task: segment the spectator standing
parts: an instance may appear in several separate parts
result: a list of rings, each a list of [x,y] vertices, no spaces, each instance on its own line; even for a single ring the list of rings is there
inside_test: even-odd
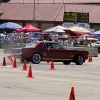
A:
[[[1,45],[2,41],[2,36],[0,34],[0,49],[1,47],[2,43]]]
[[[52,41],[51,37],[49,35],[48,40],[48,41]]]
[[[4,37],[2,37],[1,42],[1,47],[3,50],[4,46]]]

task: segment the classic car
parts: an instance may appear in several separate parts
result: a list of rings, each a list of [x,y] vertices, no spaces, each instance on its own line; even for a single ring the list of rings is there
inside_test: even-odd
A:
[[[37,41],[33,42],[27,45],[26,47],[22,48],[13,48],[11,49],[11,53],[14,58],[18,58],[23,62],[25,60],[29,62],[32,62],[34,64],[38,64],[42,61],[50,61],[52,60],[56,62],[63,62],[63,64],[67,64],[67,65],[71,63],[72,62],[76,64],[77,65],[82,65],[88,58],[88,53],[89,55],[88,51],[76,50],[70,50],[61,46],[58,42],[48,41]]]

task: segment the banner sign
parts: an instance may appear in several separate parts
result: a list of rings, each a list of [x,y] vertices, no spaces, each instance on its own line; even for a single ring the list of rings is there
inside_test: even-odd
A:
[[[73,27],[75,25],[74,22],[63,22],[62,26],[69,28],[69,27]]]
[[[74,22],[75,23],[80,22],[89,23],[89,13],[85,13],[81,12],[83,13],[77,12],[64,12],[63,21],[64,22]]]
[[[88,29],[90,29],[90,24],[88,23],[79,23],[81,22],[77,23],[78,26]]]

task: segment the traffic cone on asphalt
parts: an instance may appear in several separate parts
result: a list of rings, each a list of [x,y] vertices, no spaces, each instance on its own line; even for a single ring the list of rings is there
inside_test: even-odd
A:
[[[50,70],[55,70],[54,65],[54,64],[53,60],[52,60],[50,68]]]
[[[27,78],[34,78],[32,74],[32,67],[30,65],[29,69]]]
[[[88,62],[92,62],[92,56],[88,56]]]
[[[8,55],[10,56],[7,56],[8,59],[13,62],[12,55]]]
[[[24,60],[23,70],[27,70],[26,60]]]
[[[92,56],[90,56],[90,60],[92,63]]]
[[[13,68],[17,68],[16,58],[15,60],[14,58],[13,67]]]
[[[4,56],[3,61],[3,62],[2,66],[6,66],[6,61]]]
[[[75,98],[74,87],[73,88],[72,86],[70,95],[69,100],[75,100]]]

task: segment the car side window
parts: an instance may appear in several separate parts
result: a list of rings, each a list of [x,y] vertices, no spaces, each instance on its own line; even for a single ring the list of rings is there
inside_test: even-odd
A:
[[[45,45],[44,43],[42,48],[46,48],[45,49],[47,48],[46,43]]]
[[[46,47],[52,49],[53,49],[53,48],[52,44],[48,43],[46,43]]]

